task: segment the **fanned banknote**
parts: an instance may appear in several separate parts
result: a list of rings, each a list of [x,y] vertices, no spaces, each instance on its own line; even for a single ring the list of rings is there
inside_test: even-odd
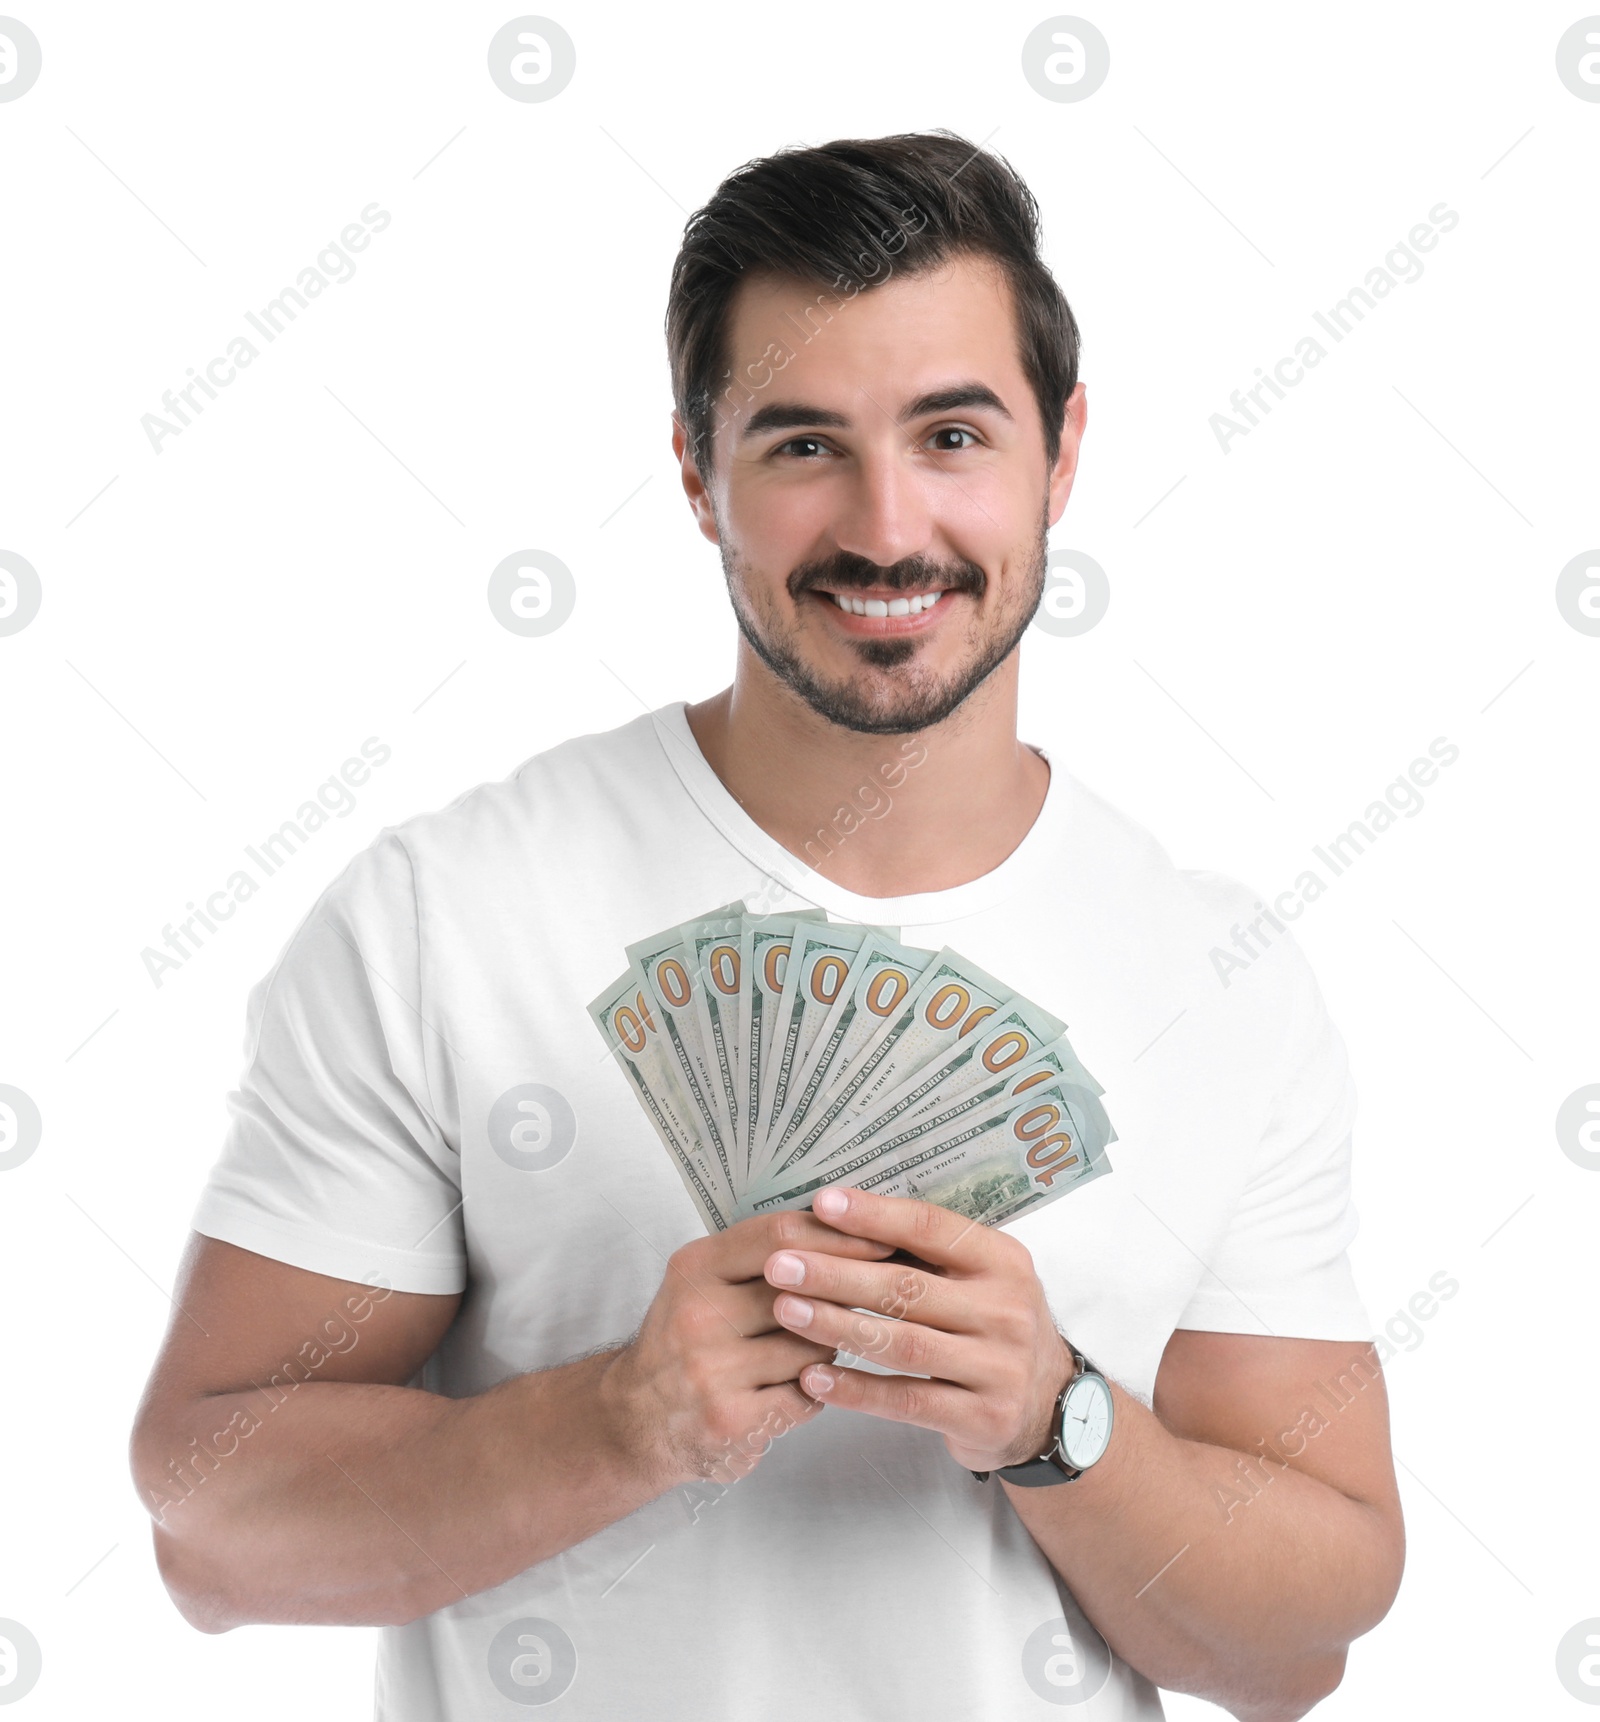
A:
[[[815,1191],[833,1182],[933,1202],[984,1225],[1004,1224],[1111,1170],[1105,1149],[1116,1138],[1095,1081],[1070,1047],[1063,1022],[949,948],[933,951],[903,944],[893,929],[829,921],[818,909],[754,916],[736,901],[627,946],[629,968],[588,1006],[590,1014],[710,1232],[756,1214],[810,1206]]]

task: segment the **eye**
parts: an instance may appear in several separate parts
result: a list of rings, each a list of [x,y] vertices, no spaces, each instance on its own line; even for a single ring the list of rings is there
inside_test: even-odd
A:
[[[818,454],[794,452],[803,449],[827,453],[827,446],[819,437],[802,435],[787,440],[770,451],[769,458],[785,458],[814,463]],[[964,452],[967,447],[978,446],[981,440],[975,433],[965,427],[948,426],[931,433],[931,438],[946,437],[969,439],[954,446],[947,445],[936,448],[934,452],[943,453]]]

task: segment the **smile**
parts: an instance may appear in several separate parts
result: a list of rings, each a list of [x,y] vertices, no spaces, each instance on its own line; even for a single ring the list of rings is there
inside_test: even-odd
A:
[[[859,597],[842,593],[831,594],[838,607],[855,615],[878,617],[916,615],[933,608],[944,594],[940,590],[930,592],[896,596],[888,599]]]

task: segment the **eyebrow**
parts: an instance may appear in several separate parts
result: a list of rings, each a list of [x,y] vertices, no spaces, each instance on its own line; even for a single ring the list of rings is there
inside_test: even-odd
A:
[[[996,393],[986,385],[973,380],[920,394],[904,405],[897,420],[903,424],[922,417],[973,408],[988,409],[1012,423],[1012,416]],[[848,416],[835,410],[817,407],[803,402],[775,401],[764,404],[747,420],[740,436],[741,442],[772,431],[815,427],[849,429],[851,422]]]

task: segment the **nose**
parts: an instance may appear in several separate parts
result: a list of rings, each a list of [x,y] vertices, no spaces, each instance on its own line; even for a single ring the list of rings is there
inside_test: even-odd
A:
[[[862,453],[845,479],[831,529],[838,548],[886,568],[912,556],[929,553],[934,520],[924,476],[914,469],[915,451],[901,433],[892,432],[887,439]]]

